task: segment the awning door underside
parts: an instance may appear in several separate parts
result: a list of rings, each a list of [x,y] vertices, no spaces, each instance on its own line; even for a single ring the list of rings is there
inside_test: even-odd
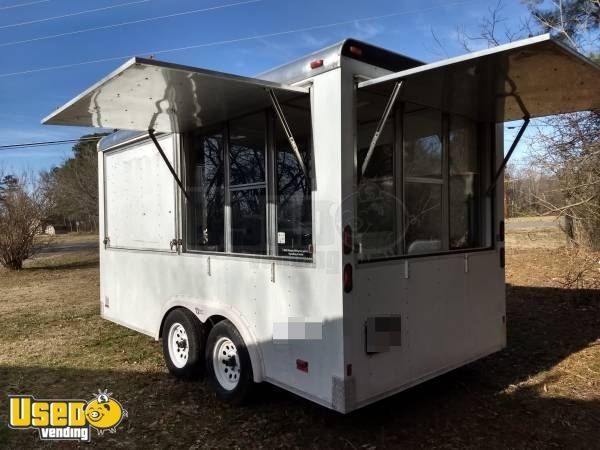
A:
[[[402,102],[412,102],[483,121],[501,122],[579,111],[600,109],[600,67],[547,35],[543,35],[482,51],[422,66],[359,83],[359,89],[381,94],[389,98],[402,80],[402,90],[397,101]]]
[[[281,104],[298,97],[308,95],[308,89],[283,85],[277,83],[141,58],[134,58],[42,121],[46,124],[83,126],[130,130],[154,130],[158,132],[183,132],[193,129],[214,124],[271,106],[274,93]]]

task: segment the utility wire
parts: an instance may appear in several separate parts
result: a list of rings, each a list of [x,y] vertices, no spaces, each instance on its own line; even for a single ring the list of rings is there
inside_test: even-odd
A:
[[[432,7],[415,10],[405,11],[376,16],[355,19],[308,27],[284,31],[227,40],[215,41],[211,42],[175,48],[137,52],[136,54],[124,55],[99,59],[82,61],[81,62],[58,65],[0,74],[0,78],[44,72],[106,62],[116,61],[131,58],[141,54],[144,55],[154,55],[222,45],[237,43],[281,36],[304,32],[313,31],[368,21],[380,20],[393,17],[430,11],[430,10],[439,9],[439,6]],[[443,6],[455,6],[469,3],[473,3],[478,0],[467,0],[465,1],[447,3]]]
[[[17,149],[31,147],[38,147],[60,145],[72,143],[94,141],[98,141],[103,137],[90,137],[88,138],[84,138],[64,140],[54,141],[49,141],[35,142],[16,144],[0,145],[0,151],[5,150]]]
[[[146,3],[153,0],[138,0],[136,1],[128,2],[104,7],[87,10],[56,16],[39,19],[17,23],[5,25],[0,26],[0,29],[12,28],[22,26],[46,22],[71,17],[114,9],[129,6],[141,4]]]
[[[24,7],[33,5],[37,4],[46,3],[50,2],[52,0],[39,0],[30,2],[27,3],[17,4],[6,6],[4,6],[0,7],[0,11]]]
[[[90,32],[115,28],[165,19],[182,16],[206,12],[238,6],[262,2],[266,0],[248,0],[224,5],[192,10],[165,15],[152,17],[124,22],[89,28],[38,37],[24,40],[0,43],[0,47],[4,47],[39,41]]]

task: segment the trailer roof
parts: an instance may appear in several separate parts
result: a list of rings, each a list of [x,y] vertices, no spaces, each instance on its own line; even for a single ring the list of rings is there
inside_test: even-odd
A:
[[[209,125],[264,108],[271,104],[267,89],[272,89],[281,102],[309,94],[307,88],[289,86],[278,83],[142,58],[134,58],[44,119],[43,124],[85,126],[134,130],[144,130],[153,129],[159,132],[181,132],[202,126]]]
[[[600,110],[600,66],[546,34],[539,36],[398,72],[359,83],[359,89],[389,95],[396,83],[403,81],[402,90],[398,100],[417,103],[478,119],[500,122],[586,110]]]

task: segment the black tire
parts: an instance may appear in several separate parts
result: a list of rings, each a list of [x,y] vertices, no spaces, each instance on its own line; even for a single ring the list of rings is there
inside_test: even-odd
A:
[[[207,339],[205,358],[207,376],[212,387],[215,392],[218,399],[232,405],[241,405],[246,403],[251,399],[251,394],[255,387],[253,377],[251,362],[247,348],[240,334],[233,324],[227,320],[223,320],[215,325],[210,332]],[[235,347],[237,354],[237,359],[230,356],[227,357],[227,364],[224,359],[221,360],[224,365],[231,364],[234,366],[226,366],[230,369],[237,369],[237,361],[239,361],[239,371],[235,387],[231,385],[225,386],[219,379],[213,363],[213,355],[216,350],[215,346],[220,346],[227,345],[227,340],[231,341]],[[226,375],[221,371],[221,376],[227,376],[232,379],[231,371]],[[227,367],[222,369],[227,372]]]
[[[187,309],[180,308],[174,310],[169,313],[164,322],[162,330],[162,341],[163,353],[166,365],[170,373],[178,378],[187,379],[198,379],[203,375],[204,369],[204,347],[205,343],[204,328],[201,322]],[[173,356],[169,347],[171,328],[175,326],[174,331],[174,336],[176,339],[176,325],[182,326],[185,331],[185,336],[188,339],[179,339],[182,349],[185,342],[187,349],[187,357],[176,360],[177,356]]]

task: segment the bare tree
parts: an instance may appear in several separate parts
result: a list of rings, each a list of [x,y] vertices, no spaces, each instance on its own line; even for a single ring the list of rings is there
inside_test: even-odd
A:
[[[533,156],[536,165],[545,171],[554,174],[559,183],[558,191],[561,195],[553,200],[537,197],[538,202],[548,213],[564,216],[566,225],[565,231],[570,239],[580,243],[594,250],[600,250],[600,112],[590,113],[570,114],[545,120],[545,126],[536,134],[539,149]]]
[[[25,260],[33,256],[41,243],[36,238],[41,231],[47,207],[44,197],[35,180],[31,177],[24,175],[19,178],[7,174],[0,179],[0,264],[11,270],[21,270]]]
[[[529,162],[547,179],[555,180],[549,192],[536,188],[535,173],[530,173],[531,178],[525,191],[522,175],[512,179],[507,192],[517,203],[508,206],[525,206],[532,198],[538,211],[564,217],[565,231],[571,240],[595,250],[600,250],[600,111],[577,113],[552,117],[539,121],[538,133],[530,142],[533,153]],[[521,0],[530,12],[530,19],[510,28],[503,16],[503,6],[500,0],[481,22],[477,34],[470,35],[460,28],[458,33],[459,41],[465,49],[470,50],[472,45],[483,42],[490,47],[541,32],[550,32],[557,38],[593,58],[600,59],[600,0]]]

